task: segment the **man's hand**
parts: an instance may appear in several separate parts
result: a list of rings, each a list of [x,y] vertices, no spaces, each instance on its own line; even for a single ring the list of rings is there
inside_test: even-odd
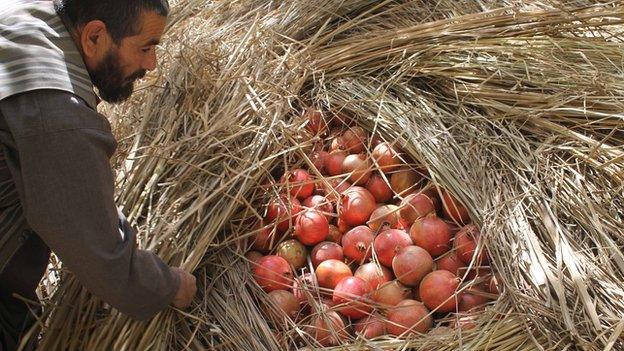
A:
[[[180,284],[178,290],[175,295],[171,303],[174,307],[182,309],[188,307],[190,304],[197,291],[196,279],[193,275],[188,273],[180,268],[176,267],[172,269],[180,278]]]

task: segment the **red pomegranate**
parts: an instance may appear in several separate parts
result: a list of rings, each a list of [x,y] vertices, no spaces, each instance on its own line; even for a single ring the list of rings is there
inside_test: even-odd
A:
[[[389,185],[383,177],[377,173],[372,173],[365,186],[368,191],[373,195],[377,203],[384,203],[390,200],[393,196],[393,192]]]
[[[314,245],[325,240],[329,232],[329,224],[326,217],[320,212],[316,210],[308,209],[301,213],[298,217],[296,221],[294,233],[298,240],[305,245]]]
[[[343,173],[342,165],[344,160],[348,154],[345,150],[338,149],[337,150],[331,151],[326,159],[325,166],[327,173],[333,176],[338,175]]]
[[[443,270],[436,270],[426,275],[421,281],[419,289],[421,300],[430,310],[434,310],[437,312],[449,312],[456,311],[458,303],[461,298],[461,293],[457,292],[461,280],[451,272]]]
[[[270,319],[277,323],[283,322],[286,317],[294,321],[299,311],[299,302],[295,296],[291,292],[284,290],[275,290],[268,293],[268,300],[270,301],[266,309],[266,312]]]
[[[303,206],[311,209],[315,209],[323,213],[327,218],[329,222],[332,218],[333,220],[333,215],[334,211],[332,203],[324,196],[320,195],[314,195],[309,197],[304,200],[302,204]]]
[[[326,240],[329,241],[341,244],[342,235],[344,235],[342,233],[337,226],[330,224],[329,227],[329,232],[327,237]]]
[[[424,194],[420,193],[412,194],[407,196],[402,200],[400,208],[400,216],[406,220],[411,224],[415,222],[417,218],[418,219],[431,213],[435,213],[435,208],[430,198]]]
[[[315,271],[316,276],[319,286],[323,288],[330,289],[334,289],[340,280],[345,277],[352,276],[352,272],[350,268],[344,262],[337,260],[333,259],[329,259],[322,262],[318,265]]]
[[[361,153],[364,149],[364,144],[367,139],[367,134],[365,130],[358,126],[354,126],[345,131],[342,136],[342,139],[347,150],[351,153]]]
[[[344,259],[342,246],[334,242],[325,241],[316,245],[313,249],[311,253],[311,259],[312,263],[315,268],[322,262],[329,259],[335,259],[341,261]]]
[[[392,278],[392,273],[389,269],[374,262],[370,262],[362,265],[357,268],[354,274],[354,276],[362,279],[368,282],[372,289],[377,289],[381,285],[391,280]]]
[[[479,229],[473,224],[470,224],[463,227],[457,234],[454,240],[454,248],[456,251],[458,256],[464,263],[469,264],[472,260],[476,250],[480,235]],[[479,265],[486,265],[489,261],[489,257],[485,248],[483,248],[476,258],[476,263]]]
[[[306,305],[310,297],[315,300],[318,296],[318,286],[312,274],[308,272],[299,277],[295,278],[295,279],[292,285],[292,291],[294,295],[298,300],[301,305]]]
[[[357,185],[361,185],[365,184],[369,179],[371,175],[372,170],[372,166],[369,159],[364,153],[358,154],[352,154],[345,157],[342,164],[342,172],[348,174],[349,179],[353,184]]]
[[[451,220],[460,224],[466,224],[470,223],[470,217],[468,212],[464,205],[453,197],[451,194],[443,190],[442,193],[442,204],[443,210],[445,217]]]
[[[267,253],[277,246],[278,242],[283,239],[283,235],[277,231],[275,227],[265,226],[259,224],[254,230],[251,239],[252,244],[252,248],[261,252]]]
[[[299,199],[304,199],[312,195],[314,191],[314,186],[311,175],[304,169],[295,169],[290,172],[286,178],[286,174],[280,179],[281,183],[285,184],[290,193],[290,195]]]
[[[404,231],[396,229],[385,229],[375,238],[373,247],[377,255],[377,257],[380,263],[387,267],[392,267],[392,263],[395,256],[402,248],[413,244],[409,235]]]
[[[400,156],[396,149],[390,143],[386,142],[382,142],[373,148],[372,156],[379,168],[381,170],[385,172],[391,172],[396,170],[402,163]]]
[[[370,302],[370,298],[371,288],[369,284],[361,278],[350,276],[342,279],[336,286],[334,290],[332,300],[336,306],[337,311],[346,316],[355,319],[361,318],[369,314],[372,309]]]
[[[407,299],[402,301],[395,306],[389,309],[387,315],[388,318],[386,326],[388,333],[397,336],[413,335],[419,333],[423,334],[430,330],[433,325],[433,319],[429,313],[429,310],[421,302],[414,300]]]
[[[392,228],[396,227],[400,219],[399,213],[398,206],[389,204],[391,205],[382,205],[378,207],[373,211],[367,224],[375,233],[385,224]]]
[[[337,227],[339,230],[343,235],[352,229],[354,228],[348,225],[347,225],[345,221],[339,218],[337,221]]]
[[[307,250],[303,244],[296,240],[292,239],[283,242],[278,245],[277,250],[277,255],[285,259],[293,268],[297,269],[301,268],[306,264]]]
[[[255,280],[265,291],[269,292],[275,290],[287,290],[291,284],[292,278],[293,277],[291,269],[287,261],[281,257],[273,255],[269,255],[259,259],[253,270],[253,276]]]
[[[397,280],[394,280],[384,283],[371,293],[372,298],[382,309],[394,306],[399,303],[399,302],[409,298],[412,294],[412,289],[402,284]]]
[[[313,108],[307,108],[304,113],[304,117],[307,121],[306,124],[306,128],[314,135],[319,134],[323,134],[328,128],[327,124],[325,120],[321,111]]]
[[[357,226],[343,235],[342,242],[344,256],[350,260],[361,264],[362,263],[370,259],[372,255],[371,247],[374,240],[374,234],[371,229],[365,226]]]
[[[414,244],[423,248],[429,252],[433,257],[438,256],[446,252],[450,249],[451,234],[449,226],[442,220],[432,213],[432,214],[420,218],[415,221],[411,227],[410,231],[410,235]]]
[[[420,247],[414,245],[410,245],[403,248],[397,253],[392,262],[393,271],[398,280],[402,283],[409,286],[417,286],[423,277],[433,270],[433,260],[430,254],[425,250]]]
[[[458,276],[460,276],[460,269],[467,266],[459,259],[454,251],[450,251],[450,252],[443,256],[437,258],[436,263],[436,270],[445,270],[449,271]]]
[[[437,191],[435,187],[431,185],[426,185],[422,191],[420,192],[422,193],[430,198],[434,206],[436,214],[437,213],[441,211],[442,211],[442,204]]]
[[[290,222],[294,223],[301,210],[301,203],[295,198],[290,199],[284,196],[279,196],[281,197],[271,200],[267,206],[266,215],[263,222],[266,224],[277,222],[277,230],[282,233],[286,232],[290,227]]]
[[[393,191],[397,194],[404,196],[416,190],[418,184],[422,179],[421,174],[416,171],[406,167],[404,167],[395,172],[391,174],[390,181],[390,185]]]
[[[355,333],[360,335],[367,339],[372,339],[386,334],[386,327],[384,318],[380,315],[376,313],[373,313],[359,320],[354,323],[354,329]]]
[[[324,190],[323,194],[327,200],[333,203],[337,202],[339,200],[342,193],[351,187],[351,185],[348,181],[335,178],[327,179],[326,178],[326,182],[320,182],[324,184]]]
[[[341,205],[339,211],[339,216],[350,226],[356,226],[361,225],[367,222],[376,207],[375,199],[371,193],[364,188],[357,186],[353,186],[345,191],[342,195]]]
[[[474,286],[467,290],[462,293],[458,308],[459,311],[466,312],[472,310],[476,311],[480,311],[485,309],[485,304],[490,300],[484,296],[485,292],[484,290],[478,287]]]
[[[313,151],[310,156],[310,159],[312,163],[319,173],[324,174],[326,173],[325,167],[326,161],[329,156],[329,153],[323,150],[319,150],[317,151]]]

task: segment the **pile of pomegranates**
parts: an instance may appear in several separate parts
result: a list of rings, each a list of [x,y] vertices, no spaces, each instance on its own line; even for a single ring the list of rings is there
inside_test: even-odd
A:
[[[386,141],[353,124],[345,114],[308,109],[306,113],[307,121],[306,134],[316,145],[309,156],[287,171],[274,183],[281,195],[267,200],[262,222],[257,225],[249,237],[250,250],[247,254],[255,281],[269,296],[272,306],[266,311],[267,319],[277,326],[288,317],[323,347],[344,343],[357,334],[369,339],[389,335],[396,337],[415,337],[437,326],[469,328],[475,324],[460,322],[467,311],[478,311],[497,296],[501,288],[501,279],[489,266],[489,257],[480,240],[479,228],[473,224],[466,208],[453,194],[431,181],[425,168],[403,152],[393,141]]]

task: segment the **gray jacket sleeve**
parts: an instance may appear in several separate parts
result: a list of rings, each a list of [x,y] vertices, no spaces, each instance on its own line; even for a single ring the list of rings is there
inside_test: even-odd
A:
[[[114,180],[109,161],[116,148],[116,143],[107,120],[74,95],[56,90],[37,90],[1,100],[2,130],[10,134],[9,149],[14,156],[12,171],[28,224],[59,257],[65,266],[74,273],[88,290],[122,312],[136,319],[145,320],[168,306],[179,286],[179,278],[162,260],[153,253],[135,248],[135,232],[119,216],[114,201]],[[120,233],[120,228],[125,232],[124,239]]]

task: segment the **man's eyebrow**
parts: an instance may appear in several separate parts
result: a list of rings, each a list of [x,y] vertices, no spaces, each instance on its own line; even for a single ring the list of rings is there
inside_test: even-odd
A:
[[[158,45],[160,43],[159,39],[155,38],[150,39],[146,44],[145,42],[144,46]]]

